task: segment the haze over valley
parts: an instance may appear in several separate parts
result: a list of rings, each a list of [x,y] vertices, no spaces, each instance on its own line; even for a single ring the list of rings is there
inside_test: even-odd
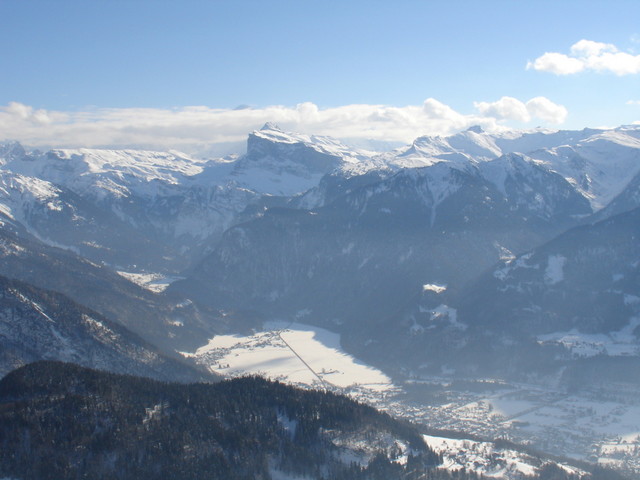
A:
[[[637,0],[504,2],[368,1],[104,2],[73,0],[0,1],[0,277],[0,480],[116,479],[333,480],[630,480],[640,478],[640,33]]]
[[[637,239],[640,207],[640,128],[487,132],[475,127],[451,136],[420,137],[410,145],[386,152],[363,151],[331,138],[285,132],[272,123],[248,134],[247,153],[226,158],[202,160],[178,153],[94,149],[30,151],[17,143],[2,144],[2,274],[30,285],[5,280],[2,372],[34,360],[55,359],[115,371],[168,379],[167,367],[154,371],[141,363],[173,362],[172,380],[259,375],[297,385],[338,391],[436,431],[459,431],[487,441],[499,438],[584,461],[598,462],[634,473],[640,423],[637,368],[640,361]],[[156,345],[162,352],[147,354],[118,338],[113,321],[127,328],[129,338]],[[484,466],[478,473],[524,474],[527,468]],[[119,357],[98,356],[96,348],[117,348]]]

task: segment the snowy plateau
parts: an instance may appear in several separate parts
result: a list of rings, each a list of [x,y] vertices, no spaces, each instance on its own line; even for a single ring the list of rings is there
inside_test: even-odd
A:
[[[248,135],[246,152],[221,158],[194,158],[182,153],[78,148],[35,151],[14,142],[0,143],[0,275],[44,289],[58,291],[78,303],[135,332],[130,342],[138,349],[138,337],[185,364],[226,378],[257,374],[306,388],[318,388],[342,393],[425,427],[425,441],[445,457],[445,468],[470,470],[490,477],[516,479],[537,472],[541,462],[534,451],[553,452],[567,472],[581,472],[580,460],[612,466],[630,475],[640,475],[640,250],[640,126],[572,131],[545,130],[486,132],[477,127],[446,137],[423,136],[404,147],[382,152],[359,149],[333,138],[287,132],[270,123]],[[69,325],[64,341],[53,337],[41,345],[60,344],[60,360],[73,358],[90,367],[93,337],[83,336],[84,348],[71,344],[79,326]],[[28,314],[39,337],[56,331],[45,303]],[[3,332],[15,331],[8,310],[2,314],[0,346],[18,351],[20,343]],[[34,341],[15,358],[49,358]],[[122,371],[137,372],[122,365],[131,360],[110,351],[99,367],[107,369],[116,357]],[[509,441],[526,447],[517,451]]]

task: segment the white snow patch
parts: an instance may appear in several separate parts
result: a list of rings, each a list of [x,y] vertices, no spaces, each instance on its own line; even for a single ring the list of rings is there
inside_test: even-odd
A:
[[[307,308],[297,311],[295,315],[296,320],[303,318],[311,314],[312,312],[312,310]]]
[[[0,214],[2,214],[12,220],[15,220],[15,218],[13,217],[11,208],[9,206],[0,203]]]
[[[30,305],[41,315],[50,323],[56,323],[43,309],[39,304],[33,301],[21,293],[17,290],[9,290],[21,301]]]
[[[443,455],[443,464],[441,468],[453,471],[458,471],[463,469],[490,477],[509,478],[514,474],[529,475],[534,475],[537,470],[530,461],[525,455],[514,450],[498,449],[491,442],[482,442],[464,439],[454,439],[426,435],[422,436],[431,449]]]
[[[364,258],[360,263],[357,268],[360,269],[361,269],[370,261],[372,257],[371,256],[367,256],[369,257]]]
[[[121,271],[117,271],[118,274],[130,281],[142,287],[155,293],[162,293],[172,283],[183,278],[185,277],[169,276],[157,273],[140,273]]]
[[[631,356],[640,355],[640,343],[633,333],[635,329],[640,326],[640,317],[633,317],[626,326],[618,331],[607,334],[603,333],[599,334],[589,334],[581,333],[576,329],[566,332],[556,332],[538,336],[538,342],[543,343],[554,343],[561,344],[577,357],[589,357],[601,354],[613,356]]]
[[[527,263],[531,258],[533,256],[533,252],[530,252],[519,257],[514,260],[508,260],[503,267],[498,269],[494,271],[493,276],[498,279],[502,281],[509,277],[510,273],[514,270],[519,268],[536,269],[540,268],[538,264],[530,265]]]
[[[564,273],[563,269],[567,259],[563,256],[558,254],[559,255],[550,255],[548,258],[547,269],[546,267],[544,278],[545,284],[549,285],[553,285],[558,283],[564,280]]]
[[[145,408],[145,416],[143,419],[143,424],[145,425],[152,421],[160,418],[165,412],[169,405],[166,403],[157,404],[150,408]]]
[[[636,305],[640,303],[640,297],[639,297],[635,295],[628,294],[624,294],[624,304],[628,306],[632,305]]]
[[[443,292],[447,290],[447,285],[445,284],[443,285],[439,284],[424,284],[422,288],[424,292],[431,291],[438,294]]]
[[[426,328],[435,328],[435,323],[445,321],[455,328],[462,330],[466,330],[468,326],[457,319],[457,310],[444,304],[443,304],[431,309],[420,306],[419,311],[422,313],[430,313],[430,320],[434,325]]]
[[[501,245],[497,242],[494,242],[494,246],[499,252],[499,258],[501,261],[510,262],[514,260],[516,258],[514,254],[507,248]]]
[[[280,411],[277,411],[277,421],[284,429],[292,440],[295,436],[298,422],[294,419],[290,419],[287,415]]]

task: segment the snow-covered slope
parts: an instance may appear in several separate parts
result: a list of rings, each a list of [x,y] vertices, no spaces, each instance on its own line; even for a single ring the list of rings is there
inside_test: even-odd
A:
[[[530,248],[575,224],[577,217],[591,213],[589,204],[564,178],[520,156],[495,161],[502,174],[481,171],[480,165],[439,162],[429,167],[404,169],[389,177],[355,186],[322,207],[311,210],[287,208],[269,208],[260,217],[227,230],[213,252],[200,263],[186,280],[172,284],[169,291],[178,291],[204,302],[214,301],[226,308],[247,308],[290,316],[301,310],[309,309],[311,318],[320,325],[354,333],[362,343],[378,335],[387,336],[386,328],[398,330],[394,317],[399,308],[416,295],[424,284],[443,283],[460,286],[501,258],[504,250],[518,251]],[[373,335],[371,323],[382,330]]]
[[[400,171],[433,167],[441,162],[461,171],[477,168],[501,190],[505,188],[504,181],[514,173],[512,160],[500,160],[502,156],[517,152],[526,155],[529,164],[561,176],[597,210],[604,207],[627,188],[634,175],[640,174],[640,128],[623,127],[613,130],[549,131],[487,133],[476,127],[447,137],[419,137],[412,145],[382,154],[351,148],[333,138],[285,132],[270,123],[248,135],[247,154],[211,160],[196,159],[180,153],[129,150],[57,149],[46,153],[25,151],[18,143],[0,144],[1,210],[26,226],[32,233],[53,244],[73,248],[95,261],[116,264],[130,272],[142,267],[172,273],[196,261],[234,224],[260,214],[259,208],[253,213],[243,214],[248,205],[259,204],[262,196],[290,198],[299,195],[290,205],[307,209],[323,206],[340,196],[389,177]],[[123,259],[123,249],[106,231],[123,230],[123,224],[129,231],[130,243],[136,254]],[[56,229],[41,219],[47,211],[56,215],[56,223],[65,227]],[[539,203],[535,189],[519,202]],[[75,233],[93,229],[94,233],[74,237]],[[444,180],[436,189],[446,191],[449,187]],[[110,224],[109,229],[95,229],[96,224]],[[121,252],[120,256],[108,254],[117,250]]]
[[[547,474],[542,478],[553,478],[554,474],[561,478],[560,474],[573,474],[579,477],[588,474],[584,470],[571,466],[542,461],[539,457],[505,446],[501,446],[496,442],[490,442],[467,439],[457,439],[428,435],[423,437],[430,447],[443,456],[443,465],[439,468],[450,471],[460,471],[473,472],[488,478],[507,479],[519,479],[538,474]]]
[[[138,265],[145,266],[163,262],[163,258],[171,254],[170,250],[157,239],[122,219],[112,211],[101,208],[90,200],[77,194],[66,187],[35,177],[0,170],[0,214],[8,221],[16,225],[21,225],[26,231],[48,245],[70,250],[97,263],[105,263],[113,265],[129,265],[133,258]]]
[[[444,369],[462,375],[496,375],[558,385],[571,390],[606,389],[618,382],[638,386],[638,376],[634,373],[640,365],[640,312],[639,279],[640,251],[638,247],[640,207],[597,223],[576,227],[527,252],[501,261],[458,291],[433,292],[425,291],[398,323],[412,332],[402,350],[414,351],[414,369],[437,374]],[[462,329],[443,321],[437,312],[455,312],[455,321],[467,327]]]
[[[170,186],[183,184],[186,179],[202,171],[204,162],[193,159],[178,153],[129,150],[69,149],[65,150],[53,150],[41,157],[33,159],[24,158],[20,161],[11,163],[6,166],[19,173],[46,179],[54,183],[66,186],[76,191],[89,191],[99,199],[109,196],[119,197],[132,195],[143,196],[157,196]]]
[[[28,218],[37,205],[42,206],[48,211],[60,211],[65,207],[69,208],[69,205],[64,205],[60,198],[61,190],[50,182],[36,178],[10,172],[4,172],[0,178],[0,209],[4,215],[10,219],[18,221],[28,226]]]
[[[199,252],[198,248],[205,241],[220,235],[232,222],[234,217],[257,197],[255,193],[229,185],[199,182],[197,176],[211,169],[218,169],[220,163],[192,159],[181,154],[126,150],[120,151],[91,149],[53,150],[47,153],[27,153],[18,144],[6,144],[0,153],[4,152],[0,174],[0,209],[41,239],[51,244],[71,248],[93,260],[132,269],[138,268],[175,270],[185,267],[191,260],[190,251]]]
[[[221,236],[222,232],[234,223],[247,206],[264,195],[289,196],[303,192],[317,185],[322,176],[343,165],[355,165],[367,158],[367,152],[357,152],[331,138],[286,133],[268,123],[264,128],[249,135],[247,155],[210,160],[196,159],[177,152],[158,152],[131,150],[59,149],[46,152],[26,152],[22,146],[14,142],[0,144],[0,210],[22,223],[31,232],[49,243],[74,248],[95,261],[115,264],[129,270],[140,268],[175,271],[186,267]],[[109,256],[108,252],[116,250],[122,254],[126,249],[114,242],[107,230],[88,239],[86,233],[88,225],[112,224],[112,231],[123,230],[119,222],[136,231],[137,235],[128,235],[133,254],[126,258]],[[38,210],[62,210],[65,205],[71,213],[66,219],[56,218],[56,224],[65,226],[57,232],[34,219],[32,213]],[[145,263],[144,257],[153,253],[155,258]],[[81,229],[85,233],[73,238]]]
[[[426,136],[418,138],[410,146],[377,156],[374,160],[392,169],[397,169],[429,166],[441,162],[466,165],[492,161],[501,156],[513,153],[525,154],[539,163],[541,167],[559,174],[572,184],[577,191],[590,201],[595,211],[604,207],[627,186],[633,176],[640,171],[640,127],[628,126],[610,130],[552,131],[548,130],[512,131],[497,133],[487,133],[477,127],[446,137],[434,137]]]
[[[427,135],[419,137],[410,145],[379,155],[375,159],[397,168],[407,168],[413,166],[426,166],[443,161],[460,161],[471,160],[475,162],[489,161],[505,154],[514,153],[527,154],[534,151],[553,148],[563,145],[570,145],[603,131],[586,129],[581,131],[559,131],[544,129],[538,129],[527,131],[520,131],[486,132],[481,127],[475,126],[464,131],[448,136],[431,136]]]
[[[0,222],[13,228],[16,240],[0,234],[1,271],[46,288],[57,288],[111,317],[123,316],[123,323],[163,347],[192,351],[237,321],[254,328],[261,319],[294,319],[303,311],[305,322],[341,333],[345,352],[387,369],[386,374],[508,375],[533,381],[552,381],[578,388],[583,381],[574,368],[578,364],[594,378],[610,380],[607,361],[614,359],[610,371],[624,375],[634,371],[638,363],[637,239],[635,210],[640,204],[640,125],[607,130],[503,132],[490,134],[476,127],[447,137],[422,136],[406,147],[383,153],[357,150],[331,138],[285,132],[270,123],[249,135],[246,155],[204,160],[177,153],[83,149],[28,152],[16,143],[0,144]],[[255,335],[247,342],[219,336],[196,354],[201,362],[228,373],[250,366],[258,345],[290,351],[274,360],[286,369],[300,363],[286,343],[305,334]],[[154,296],[97,265],[114,266],[128,278],[146,279],[192,267],[163,296]],[[626,212],[632,218],[621,227],[619,217],[556,237],[572,227]],[[207,316],[198,311],[199,298],[221,316]],[[340,378],[342,370],[328,366],[326,376]],[[49,245],[33,249],[34,236]],[[75,251],[94,263],[81,263]],[[29,237],[33,244],[17,241]]]
[[[636,131],[625,129],[617,129],[597,133],[571,145],[564,145],[530,153],[533,158],[542,162],[548,168],[558,172],[573,184],[577,190],[590,200],[594,210],[601,209],[610,203],[615,197],[621,193],[630,182],[640,171],[640,140],[632,134]]]

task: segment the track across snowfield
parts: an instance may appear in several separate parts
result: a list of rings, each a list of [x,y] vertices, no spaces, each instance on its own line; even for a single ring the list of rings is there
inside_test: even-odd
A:
[[[386,391],[394,388],[390,378],[377,369],[364,364],[342,350],[339,335],[321,328],[298,323],[278,322],[269,322],[264,330],[249,336],[227,335],[217,336],[211,339],[208,344],[187,355],[194,357],[199,364],[204,365],[213,372],[227,376],[237,376],[249,374],[258,374],[289,383],[310,385],[325,388],[336,387],[342,389],[353,387],[358,387],[376,391]]]

